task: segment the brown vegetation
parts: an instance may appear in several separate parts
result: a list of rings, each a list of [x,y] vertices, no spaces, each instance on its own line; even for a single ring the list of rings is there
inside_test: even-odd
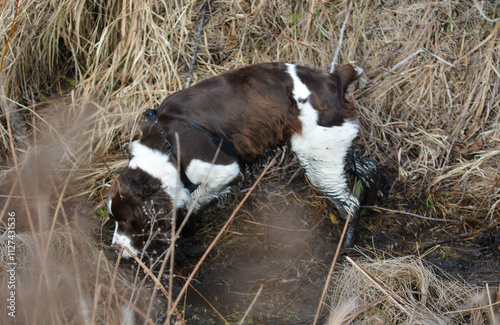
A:
[[[101,207],[112,178],[127,162],[127,144],[138,135],[140,112],[159,105],[163,98],[186,86],[203,1],[158,1],[17,0],[0,3],[0,43],[2,47],[0,70],[0,106],[1,219],[5,224],[8,211],[16,211],[18,231],[18,257],[19,296],[44,297],[18,305],[19,315],[32,323],[43,318],[50,324],[81,323],[111,323],[128,312],[119,309],[128,303],[147,314],[152,310],[149,301],[134,300],[144,283],[134,275],[116,285],[114,267],[89,239],[97,231],[83,222],[91,213],[74,202],[91,202]],[[247,64],[271,61],[285,61],[329,69],[340,40],[342,44],[337,64],[352,63],[366,70],[367,79],[353,94],[363,127],[357,147],[363,155],[379,162],[386,182],[380,204],[372,209],[389,221],[410,214],[428,227],[436,218],[441,232],[459,231],[462,238],[476,238],[486,231],[499,231],[500,191],[500,69],[499,6],[493,1],[357,1],[350,7],[348,1],[223,1],[209,1],[193,77],[194,82],[221,72]],[[282,179],[284,163],[271,167],[269,177]],[[64,283],[63,293],[51,291],[57,283]],[[392,262],[370,261],[376,269]],[[414,246],[434,244],[429,237]],[[384,276],[370,269],[372,276],[382,281]],[[437,308],[432,310],[440,320],[444,311]],[[5,268],[6,244],[1,249]],[[470,316],[471,324],[485,323]],[[403,312],[403,321],[420,319],[409,317]],[[340,36],[344,19],[346,23],[342,40]],[[12,321],[3,314],[0,322]]]

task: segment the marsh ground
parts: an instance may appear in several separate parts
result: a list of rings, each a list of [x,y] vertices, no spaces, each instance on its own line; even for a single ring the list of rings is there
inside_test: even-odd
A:
[[[336,271],[348,266],[347,257],[370,258],[373,265],[383,264],[384,258],[397,259],[412,255],[421,256],[444,270],[480,287],[498,284],[500,183],[500,74],[499,1],[408,1],[386,0],[338,1],[211,1],[203,17],[201,0],[143,1],[33,0],[5,1],[0,10],[0,43],[3,49],[0,64],[0,199],[2,239],[6,237],[5,215],[15,211],[18,246],[18,323],[101,324],[121,323],[128,314],[151,325],[151,307],[161,316],[163,303],[150,303],[152,276],[123,263],[116,267],[114,254],[107,255],[111,225],[98,226],[106,217],[104,202],[112,180],[127,163],[127,144],[139,136],[138,123],[143,110],[157,107],[166,96],[187,86],[200,20],[204,20],[192,77],[193,82],[248,64],[275,61],[290,62],[329,69],[332,64],[352,63],[366,70],[366,78],[352,93],[361,122],[357,151],[380,164],[385,180],[377,207],[367,208],[359,226],[358,248],[342,252]],[[262,285],[262,291],[249,317],[257,323],[309,323],[319,299],[316,292],[324,285],[343,223],[310,186],[291,156],[271,170],[245,205],[196,275],[193,285],[215,308],[191,290],[184,305],[191,320],[221,322],[214,308],[230,321],[240,318]],[[485,324],[493,318],[485,312],[473,315],[472,307],[494,313],[494,299],[477,302],[473,295],[439,298],[460,303],[436,311],[440,322]],[[225,204],[205,211],[199,235],[184,244],[207,247],[250,185],[244,182]],[[360,308],[360,323],[370,324],[382,314],[384,323],[411,323],[421,301],[409,295],[404,309],[387,303],[385,311]],[[193,259],[177,267],[173,294],[181,285],[197,260]],[[463,319],[447,319],[453,310],[467,310]],[[384,305],[380,297],[364,301],[364,306]],[[2,240],[1,255],[5,266],[8,242]],[[155,299],[169,296],[167,282]],[[412,281],[398,293],[414,293]],[[0,290],[0,306],[5,306],[7,290]],[[1,287],[6,287],[9,279],[2,272]],[[14,321],[1,313],[1,324]],[[458,282],[445,282],[451,289]],[[463,301],[475,301],[473,307]],[[337,62],[332,62],[338,49]]]

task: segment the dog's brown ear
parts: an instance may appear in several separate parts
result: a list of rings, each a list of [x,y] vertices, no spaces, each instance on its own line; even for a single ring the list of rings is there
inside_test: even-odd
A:
[[[113,179],[111,187],[108,193],[108,197],[115,198],[115,197],[120,198],[121,198],[122,193],[123,185],[120,175],[118,175]]]
[[[127,172],[122,172],[119,178],[121,183],[121,186],[127,189],[135,195],[141,197],[142,199],[146,199],[150,196],[158,191],[161,187],[161,181],[146,174],[145,172],[136,170],[127,170]]]
[[[334,71],[330,76],[336,86],[336,91],[339,101],[343,103],[346,109],[350,111],[354,110],[354,106],[353,103],[349,103],[345,98],[348,86],[355,81],[360,78],[363,74],[363,70],[360,68],[354,68],[351,64],[347,64],[341,66]]]
[[[108,212],[112,217],[114,215],[112,210],[111,212],[112,207],[116,207],[119,202],[120,200],[121,202],[120,193],[120,183],[118,179],[118,177],[115,177],[112,182],[111,188],[110,189],[108,193],[108,204],[107,208]]]
[[[145,183],[143,184],[142,185],[142,196],[145,198],[150,196],[158,191],[160,187],[156,184],[151,184]]]
[[[340,85],[339,85],[343,92],[345,92],[350,84],[360,78],[362,74],[362,70],[360,68],[359,70],[355,69],[352,65],[348,64],[338,67],[333,73],[333,75],[338,77],[338,80],[340,80]]]

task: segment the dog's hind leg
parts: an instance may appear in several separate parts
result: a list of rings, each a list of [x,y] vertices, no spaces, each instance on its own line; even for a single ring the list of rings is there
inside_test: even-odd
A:
[[[379,187],[379,172],[377,163],[369,159],[365,158],[359,154],[351,147],[348,152],[346,158],[346,171],[355,176],[361,181],[364,187],[364,203],[368,205],[374,204],[377,198],[378,191]]]

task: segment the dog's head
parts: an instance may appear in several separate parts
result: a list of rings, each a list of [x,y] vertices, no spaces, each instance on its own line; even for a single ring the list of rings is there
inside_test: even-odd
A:
[[[134,254],[139,255],[151,242],[168,242],[172,219],[172,203],[170,197],[162,188],[161,181],[139,168],[133,168],[129,166],[123,170],[114,182],[108,196],[108,210],[111,219],[116,222],[115,230],[112,243],[112,247],[117,250],[124,246],[130,249]],[[123,256],[128,258],[130,255],[125,249]]]

